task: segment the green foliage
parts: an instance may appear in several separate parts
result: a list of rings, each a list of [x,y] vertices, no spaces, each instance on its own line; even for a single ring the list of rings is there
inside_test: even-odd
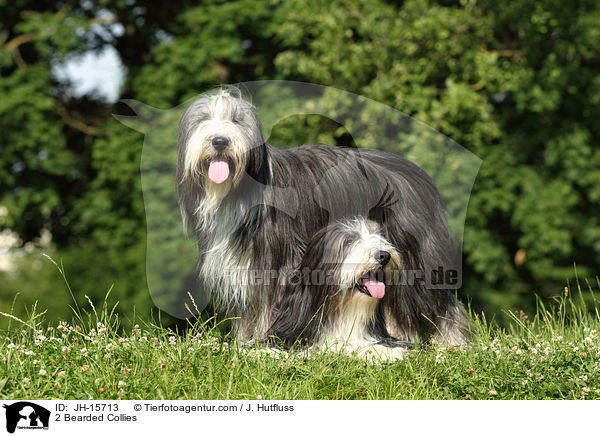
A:
[[[62,206],[58,186],[54,179],[63,179],[76,168],[74,156],[66,149],[65,142],[55,113],[53,100],[47,93],[50,86],[50,74],[41,66],[34,66],[23,69],[18,69],[10,76],[0,78],[0,92],[3,96],[0,102],[0,129],[2,133],[0,139],[1,161],[3,165],[0,169],[1,201],[10,212],[6,219],[5,225],[29,239],[36,235],[52,212]]]
[[[36,304],[43,305],[49,320],[61,320],[70,319],[73,315],[72,307],[87,305],[87,299],[97,302],[103,301],[108,289],[118,301],[118,311],[123,313],[123,325],[129,325],[134,313],[141,317],[148,316],[152,303],[150,296],[146,290],[146,278],[144,274],[144,265],[138,264],[145,254],[141,245],[134,245],[121,251],[118,256],[103,251],[101,247],[91,242],[84,242],[51,253],[52,257],[64,272],[64,276],[58,272],[54,263],[43,253],[37,250],[16,259],[16,272],[0,272],[0,312],[10,312],[19,317],[26,316],[28,308]],[[67,279],[73,296],[65,285]]]
[[[587,50],[585,55],[578,47],[588,47],[598,34],[588,29],[588,14],[598,15],[598,2],[583,2],[570,6],[567,13],[557,1],[504,4],[493,2],[465,2],[447,7],[423,0],[407,1],[400,10],[384,2],[346,1],[327,3],[313,2],[303,9],[298,2],[286,2],[277,12],[283,25],[273,28],[285,47],[275,60],[275,65],[296,78],[330,84],[357,91],[412,114],[480,156],[484,161],[470,201],[464,244],[466,263],[464,290],[478,303],[496,304],[494,295],[503,295],[500,300],[514,305],[533,290],[548,296],[564,278],[573,277],[572,262],[576,262],[582,275],[595,275],[600,260],[597,249],[597,183],[600,167],[593,146],[600,132],[591,114],[598,115],[598,106],[593,103],[598,94],[598,59]],[[514,261],[520,249],[526,259]]]
[[[121,95],[166,109],[175,106],[216,84],[265,79],[301,80],[344,89],[396,108],[436,129],[484,160],[469,202],[464,238],[465,268],[462,295],[471,298],[475,307],[494,312],[506,307],[532,307],[535,293],[545,296],[554,294],[575,275],[574,262],[581,277],[595,277],[600,263],[600,133],[600,60],[598,56],[600,4],[593,0],[581,0],[565,4],[556,0],[507,2],[466,0],[456,1],[409,0],[400,4],[378,0],[207,1],[198,6],[145,2],[143,6],[121,0],[55,3],[0,0],[0,203],[9,213],[0,217],[0,228],[16,232],[23,243],[36,239],[44,228],[53,234],[52,252],[64,257],[66,270],[77,272],[75,291],[95,289],[97,296],[113,281],[125,314],[136,300],[146,314],[151,306],[145,286],[145,252],[146,224],[139,169],[143,136],[110,118],[112,112],[127,113],[123,106],[104,104],[94,96],[73,97],[67,83],[60,83],[50,71],[55,62],[112,44],[128,69]],[[284,119],[273,131],[273,141],[280,146],[295,145],[303,140],[339,144],[348,142],[346,129],[320,116]],[[57,285],[59,278],[41,285],[25,264],[20,278],[14,275],[0,283],[3,307],[11,303],[17,282],[25,295]],[[407,134],[387,149],[402,154],[415,138]]]
[[[168,30],[173,38],[160,43],[154,49],[152,62],[144,66],[140,74],[133,79],[133,91],[136,98],[152,105],[164,107],[175,106],[205,90],[209,86],[224,83],[234,83],[261,77],[272,71],[272,56],[276,48],[271,46],[270,37],[267,31],[271,13],[270,5],[266,2],[247,0],[232,2],[212,0],[199,7],[183,9],[175,21],[168,24]],[[252,44],[246,49],[242,48],[244,40]]]

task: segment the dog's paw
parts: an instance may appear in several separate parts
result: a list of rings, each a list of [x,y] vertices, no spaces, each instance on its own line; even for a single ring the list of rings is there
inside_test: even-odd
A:
[[[363,348],[359,350],[359,356],[373,362],[382,361],[392,361],[403,360],[406,354],[407,349],[402,347],[391,347],[386,345],[378,344],[374,344]]]

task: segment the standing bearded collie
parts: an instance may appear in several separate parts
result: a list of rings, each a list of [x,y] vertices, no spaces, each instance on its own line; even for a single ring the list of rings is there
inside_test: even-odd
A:
[[[216,310],[225,315],[237,318],[233,329],[240,340],[264,339],[285,297],[287,277],[302,261],[308,243],[318,231],[341,219],[355,217],[367,218],[379,224],[383,235],[395,248],[408,279],[379,306],[392,337],[407,340],[432,338],[447,344],[460,344],[467,341],[468,320],[451,290],[461,284],[453,283],[443,286],[430,282],[429,277],[437,271],[457,271],[460,261],[448,227],[440,198],[432,180],[424,171],[409,161],[392,154],[376,150],[345,148],[313,144],[289,149],[278,149],[265,142],[255,107],[243,98],[236,87],[223,87],[214,92],[202,95],[189,106],[180,122],[176,178],[184,224],[197,240],[199,252],[197,270],[201,290],[212,295]]]
[[[320,350],[343,351],[350,355],[369,356],[387,359],[402,359],[405,350],[412,344],[392,338],[387,330],[383,311],[384,303],[398,291],[397,283],[401,266],[401,255],[384,236],[380,225],[363,217],[337,222],[317,232],[310,241],[301,264],[294,277],[290,279],[276,317],[269,332],[274,342],[281,341],[284,347],[289,348],[295,344],[311,346]]]

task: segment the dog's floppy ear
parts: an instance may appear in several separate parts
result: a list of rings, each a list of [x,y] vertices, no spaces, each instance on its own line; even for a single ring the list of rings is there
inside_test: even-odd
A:
[[[328,233],[328,228],[323,228],[315,234],[306,247],[303,258],[298,269],[291,272],[286,279],[286,283],[275,319],[268,333],[277,341],[282,342],[285,348],[289,348],[295,345],[306,346],[310,345],[314,342],[325,319],[330,303],[328,299],[333,283],[328,282],[331,276],[331,269],[336,266],[324,262],[324,255]],[[312,280],[316,278],[314,273],[323,274],[313,284]]]
[[[324,313],[325,298],[320,298],[319,286],[302,283],[301,271],[295,271],[290,281],[286,286],[275,319],[268,332],[271,341],[288,349],[294,346],[307,346],[312,345],[318,333]]]

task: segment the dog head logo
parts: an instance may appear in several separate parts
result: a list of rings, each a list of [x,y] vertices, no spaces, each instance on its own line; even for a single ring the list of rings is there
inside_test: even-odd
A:
[[[22,429],[48,429],[50,416],[50,411],[43,407],[31,402],[21,401],[23,402],[17,402],[10,405],[4,405],[6,417],[6,428],[9,433],[14,433],[17,428]]]
[[[468,200],[481,160],[442,134],[386,105],[340,90],[307,83],[280,81],[260,81],[220,87],[172,109],[157,109],[132,100],[122,101],[135,112],[135,116],[114,116],[122,123],[145,134],[141,157],[141,177],[147,228],[146,270],[148,287],[154,303],[173,316],[184,318],[205,308],[212,297],[202,290],[196,292],[194,267],[199,267],[198,249],[212,257],[201,274],[205,277],[218,274],[218,280],[206,289],[223,288],[222,280],[229,280],[235,288],[246,289],[248,277],[253,259],[260,259],[263,265],[275,265],[290,248],[276,241],[297,241],[296,246],[303,244],[304,227],[312,220],[326,225],[351,216],[363,216],[381,223],[387,220],[403,231],[394,236],[414,239],[414,246],[426,247],[431,228],[427,224],[429,199],[437,197],[424,178],[430,177],[439,192],[453,237],[460,250]],[[267,146],[273,128],[282,120],[295,116],[305,117],[318,115],[342,126],[360,149],[341,158],[328,158],[325,150],[314,155]],[[248,234],[260,227],[262,214],[276,216],[272,221],[281,224],[280,216],[292,217],[288,224],[265,227],[263,239],[253,247],[254,253],[246,253]],[[405,168],[386,159],[379,149],[402,156],[413,175],[413,183],[405,183],[401,175]],[[434,254],[424,268],[434,271],[440,263]],[[223,247],[232,234],[240,240],[227,251]],[[286,130],[288,144],[274,144],[281,147],[299,146]],[[414,204],[424,209],[419,217],[412,215]],[[313,204],[318,204],[321,215],[315,217]],[[235,275],[230,281],[229,270]]]

